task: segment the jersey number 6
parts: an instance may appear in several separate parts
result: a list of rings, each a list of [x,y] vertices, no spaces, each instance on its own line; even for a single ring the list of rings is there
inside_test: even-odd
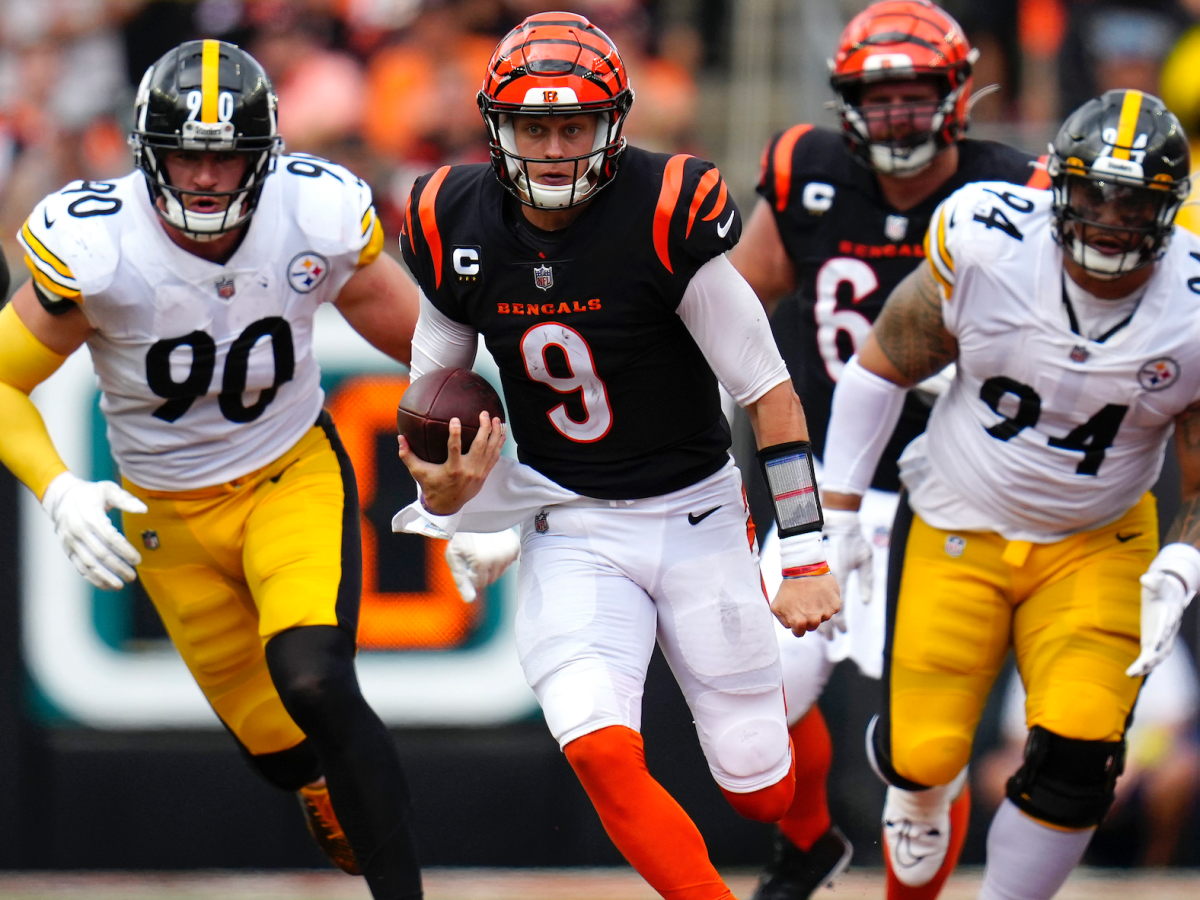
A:
[[[233,342],[226,357],[218,401],[222,414],[231,422],[242,424],[257,420],[273,400],[279,387],[294,376],[294,348],[290,327],[285,319],[273,315],[251,323]],[[156,395],[168,399],[152,415],[165,421],[174,422],[184,415],[196,399],[207,394],[216,366],[216,343],[205,331],[198,330],[179,337],[160,340],[151,347],[146,356],[146,373],[148,386]],[[249,406],[243,405],[242,396],[246,390],[250,352],[262,338],[270,338],[274,362],[274,374],[272,386],[261,391],[256,402]],[[177,382],[172,379],[171,354],[183,347],[191,348],[191,362],[187,377]]]
[[[581,422],[571,418],[564,403],[555,406],[546,414],[554,428],[571,441],[582,443],[592,443],[604,437],[611,427],[613,416],[605,385],[596,373],[591,350],[583,337],[575,330],[559,323],[546,322],[530,328],[522,338],[520,345],[527,373],[531,380],[547,385],[556,392],[566,394],[579,391],[585,417]],[[550,373],[545,352],[550,347],[557,347],[565,355],[569,377],[559,377]]]

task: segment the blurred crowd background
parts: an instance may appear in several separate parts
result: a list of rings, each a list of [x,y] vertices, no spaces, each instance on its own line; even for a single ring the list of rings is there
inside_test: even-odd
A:
[[[216,37],[247,47],[274,79],[280,100],[279,124],[289,149],[321,155],[346,164],[371,182],[392,235],[397,231],[396,211],[416,175],[442,164],[486,159],[485,134],[474,100],[487,60],[499,37],[524,16],[554,6],[534,0],[0,0],[0,245],[18,265],[13,235],[36,200],[73,179],[117,177],[131,169],[126,143],[134,92],[144,70],[162,53],[185,38]],[[579,0],[569,5],[602,26],[622,49],[637,96],[626,134],[639,146],[704,155],[718,162],[744,206],[749,203],[760,149],[773,131],[800,120],[832,124],[826,66],[844,22],[866,5],[865,0]],[[1191,131],[1200,121],[1200,0],[945,0],[981,53],[974,86],[999,86],[973,109],[974,132],[1040,151],[1062,114],[1109,86],[1134,87],[1162,95]]]
[[[217,37],[246,47],[267,68],[279,95],[279,124],[288,148],[340,161],[370,182],[390,237],[398,234],[400,214],[415,176],[443,164],[487,160],[486,136],[474,97],[497,39],[525,16],[554,6],[526,0],[0,0],[0,241],[18,285],[26,276],[14,235],[37,200],[74,179],[106,179],[131,171],[127,141],[135,89],[145,69],[171,46],[190,38]],[[568,8],[586,14],[613,38],[624,56],[637,97],[626,131],[631,143],[654,150],[690,152],[717,161],[744,210],[751,207],[759,155],[770,134],[799,120],[834,126],[827,65],[844,22],[868,4],[863,0],[572,0]],[[1000,139],[1040,153],[1064,114],[1109,87],[1137,88],[1162,96],[1192,134],[1200,134],[1200,0],[945,0],[981,52],[974,88],[997,85],[972,111],[972,136]],[[1138,778],[1130,778],[1113,829],[1126,828],[1107,857],[1119,862],[1200,864],[1194,797],[1200,777],[1196,672],[1184,653],[1169,677],[1135,755]],[[977,771],[983,817],[1000,796],[994,771],[1008,772],[1021,744],[1019,715],[1014,726],[992,711],[993,730],[981,732],[981,749],[994,746],[995,764],[983,761]],[[833,784],[835,807],[857,807],[873,821],[882,791],[856,760]],[[825,703],[872,707],[877,685],[845,680],[827,692]],[[845,744],[861,745],[861,722],[845,728]],[[1194,649],[1198,629],[1193,609],[1185,630]]]

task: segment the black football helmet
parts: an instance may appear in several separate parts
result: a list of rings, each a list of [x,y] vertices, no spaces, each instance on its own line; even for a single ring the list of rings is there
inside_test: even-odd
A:
[[[193,40],[169,50],[146,71],[139,87],[135,103],[135,127],[129,138],[137,168],[144,172],[155,208],[162,219],[195,240],[210,240],[247,222],[257,205],[266,176],[273,170],[274,160],[283,149],[276,122],[277,99],[270,80],[258,61],[236,45],[215,40]],[[185,192],[172,185],[162,159],[168,151],[239,153],[247,157],[245,176],[236,191],[206,192],[205,197],[229,197],[225,210],[204,213],[188,210],[182,200]]]
[[[1115,89],[1085,103],[1065,120],[1050,148],[1047,166],[1053,188],[1054,233],[1067,254],[1092,276],[1111,280],[1155,262],[1166,251],[1173,231],[1175,216],[1190,191],[1190,158],[1188,141],[1178,120],[1158,98],[1140,91]]]

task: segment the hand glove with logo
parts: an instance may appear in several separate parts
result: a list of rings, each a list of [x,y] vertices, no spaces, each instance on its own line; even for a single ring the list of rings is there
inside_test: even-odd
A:
[[[849,598],[848,586],[851,574],[857,571],[858,575],[861,602],[870,604],[873,593],[873,550],[863,536],[858,511],[825,508],[823,534],[827,545],[826,556],[831,571],[838,583],[842,598]]]
[[[1172,543],[1163,547],[1141,579],[1141,653],[1125,673],[1131,677],[1139,677],[1147,674],[1169,655],[1178,632],[1184,611],[1200,585],[1200,550],[1188,544]]]
[[[520,538],[515,530],[510,529],[496,533],[456,533],[447,545],[445,553],[446,559],[460,594],[464,602],[470,603],[475,600],[479,591],[497,580],[520,555]]]
[[[137,577],[133,567],[141,563],[141,555],[114,526],[106,513],[114,508],[133,513],[147,513],[147,507],[138,499],[111,481],[93,482],[83,480],[65,471],[52,480],[42,498],[42,506],[54,523],[55,531],[71,561],[82,576],[95,586],[105,590],[118,590]]]

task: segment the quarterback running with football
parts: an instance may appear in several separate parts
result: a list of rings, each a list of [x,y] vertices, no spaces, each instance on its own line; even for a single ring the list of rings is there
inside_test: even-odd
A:
[[[400,362],[407,362],[417,313],[416,290],[398,263],[380,252],[385,239],[367,185],[344,168],[311,157],[281,156],[272,85],[258,62],[235,45],[207,40],[187,42],[169,51],[148,70],[137,93],[132,143],[137,171],[111,182],[74,182],[40,202],[18,234],[32,276],[0,315],[0,460],[39,497],[72,563],[96,587],[112,591],[139,577],[197,683],[256,771],[277,788],[299,792],[314,837],[337,866],[365,876],[374,897],[400,900],[422,897],[405,779],[390,735],[359,692],[354,666],[361,569],[358,502],[353,470],[323,402],[312,346],[314,315],[320,303],[333,303],[359,334]],[[109,440],[125,485],[84,480],[66,470],[28,393],[85,342],[96,370]],[[107,519],[112,508],[123,511],[125,533],[141,543],[137,550]]]
[[[891,294],[870,335],[844,370],[834,396],[825,467],[826,506],[853,511],[865,493],[909,388],[954,361],[957,376],[934,408],[927,428],[900,456],[902,497],[892,536],[883,704],[867,738],[874,765],[891,786],[889,804],[907,820],[901,837],[888,845],[915,872],[933,873],[943,865],[950,804],[990,688],[1011,646],[1027,693],[1028,744],[989,830],[982,900],[1047,900],[1061,888],[1111,804],[1124,759],[1124,735],[1143,676],[1167,656],[1200,576],[1200,321],[1196,313],[1200,239],[1172,224],[1189,188],[1189,150],[1178,121],[1158,99],[1134,90],[1113,90],[1072,112],[1056,136],[1048,164],[1052,193],[994,181],[967,185],[939,204],[926,237],[926,259]],[[1152,487],[1173,429],[1184,485],[1181,511],[1160,551]]]
[[[740,234],[739,214],[716,167],[687,155],[654,154],[626,145],[621,130],[634,96],[613,42],[580,15],[550,11],[530,17],[503,39],[489,64],[479,102],[491,136],[492,164],[443,167],[414,185],[400,242],[422,290],[421,311],[413,341],[413,377],[440,366],[470,366],[481,334],[498,366],[520,461],[497,459],[504,428],[483,416],[475,442],[460,453],[457,425],[452,425],[449,461],[436,467],[417,458],[402,440],[400,455],[421,486],[421,497],[393,525],[437,534],[522,526],[517,639],[522,666],[555,735],[618,849],[662,896],[676,900],[728,900],[733,897],[711,863],[696,825],[647,771],[639,732],[645,673],[657,638],[688,703],[713,777],[738,813],[767,823],[779,819],[793,796],[792,765],[772,612],[798,635],[817,627],[839,610],[836,587],[824,562],[811,451],[800,406],[756,295],[723,256]],[[759,578],[757,548],[719,399],[718,380],[749,412],[781,520],[784,583],[769,605]]]
[[[882,0],[855,17],[842,34],[832,63],[832,84],[843,129],[841,134],[803,124],[787,129],[767,144],[758,189],[761,197],[730,259],[772,315],[773,331],[804,405],[816,457],[823,458],[833,389],[851,355],[861,346],[891,289],[923,261],[922,241],[935,206],[967,182],[986,180],[1049,184],[1030,156],[998,143],[965,139],[976,52],[952,17],[926,0]],[[913,390],[908,396],[858,512],[826,509],[824,530],[830,565],[842,591],[844,633],[827,626],[828,641],[813,635],[797,641],[787,630],[778,629],[791,733],[798,757],[795,802],[779,824],[773,857],[753,900],[802,900],[848,865],[852,847],[831,819],[825,794],[833,747],[817,701],[837,662],[849,657],[871,679],[882,676],[888,539],[898,502],[897,460],[904,447],[926,427],[932,397],[929,390]],[[917,900],[936,893],[941,880],[923,881],[888,850],[888,896],[894,900]],[[952,812],[953,859],[965,836],[970,800],[965,787]],[[904,814],[889,806],[885,813],[885,844],[903,832]],[[764,579],[773,586],[776,539],[772,530],[763,547]]]

